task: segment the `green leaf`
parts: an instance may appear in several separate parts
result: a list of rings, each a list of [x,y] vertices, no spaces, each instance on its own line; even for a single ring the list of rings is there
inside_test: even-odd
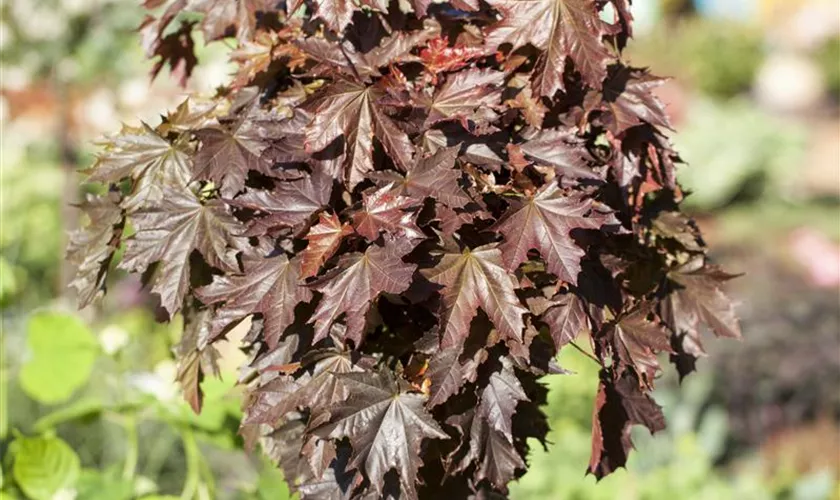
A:
[[[75,452],[62,440],[56,437],[40,437],[30,438],[22,437],[17,439],[16,443],[12,473],[16,483],[29,499],[36,500],[49,500],[60,490],[74,487],[80,473],[80,461]]]
[[[90,375],[99,350],[97,340],[87,327],[78,317],[66,313],[47,312],[34,315],[30,318],[27,328],[27,341],[31,358],[24,363],[20,373],[20,385],[27,395],[42,403],[53,404],[65,401],[79,388],[86,383]]]
[[[261,500],[288,500],[296,497],[289,490],[288,484],[285,480],[281,471],[269,464],[263,467],[260,471],[259,480],[257,484],[257,490],[255,494],[256,499]]]
[[[105,471],[101,471],[93,469],[86,469],[81,472],[77,487],[77,498],[88,500],[129,500],[134,497],[134,486],[133,481],[120,478],[115,467]]]

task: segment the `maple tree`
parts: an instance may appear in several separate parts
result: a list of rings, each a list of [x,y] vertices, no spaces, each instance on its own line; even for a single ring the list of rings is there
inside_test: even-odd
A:
[[[629,428],[638,424],[656,432],[665,426],[662,411],[650,395],[666,355],[684,377],[704,353],[700,337],[705,326],[719,337],[741,336],[734,310],[721,285],[733,277],[711,264],[695,224],[678,210],[683,195],[673,173],[680,159],[667,140],[671,124],[653,90],[665,81],[626,63],[621,52],[633,32],[629,0],[413,0],[404,4],[379,0],[146,0],[151,13],[141,27],[144,46],[156,62],[154,76],[166,65],[184,82],[196,64],[191,31],[200,28],[207,42],[235,36],[237,74],[209,102],[191,97],[154,126],[129,127],[105,141],[88,181],[107,185],[107,193],[82,204],[91,224],[73,234],[68,256],[80,269],[74,285],[84,306],[103,294],[117,252],[124,247],[119,267],[139,274],[159,302],[161,318],[185,317],[178,376],[187,400],[201,411],[201,379],[214,371],[215,343],[250,317],[245,349],[251,354],[240,381],[248,390],[241,431],[248,444],[260,443],[303,498],[452,497],[499,495],[527,468],[528,437],[544,441],[548,427],[540,408],[547,396],[539,377],[566,372],[554,361],[560,348],[586,349],[601,370],[593,418],[590,472],[600,477],[624,465],[632,445]]]

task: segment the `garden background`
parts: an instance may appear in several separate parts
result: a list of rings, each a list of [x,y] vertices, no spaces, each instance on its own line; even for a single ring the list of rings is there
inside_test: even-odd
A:
[[[691,193],[685,204],[703,230],[715,260],[730,271],[750,270],[730,286],[743,322],[744,342],[710,342],[710,355],[682,385],[668,374],[659,384],[656,399],[665,408],[669,429],[653,437],[641,430],[628,468],[597,482],[584,474],[589,456],[591,408],[597,385],[596,367],[574,350],[561,353],[561,365],[577,373],[547,377],[552,446],[546,451],[533,447],[530,470],[512,489],[513,499],[771,499],[816,500],[840,499],[840,113],[840,2],[831,0],[633,0],[637,35],[627,51],[629,61],[674,78],[659,90],[678,132],[673,138],[686,163],[679,178]],[[0,314],[2,318],[2,365],[0,369],[0,499],[263,498],[276,500],[289,496],[279,473],[255,452],[245,452],[236,433],[240,414],[235,369],[243,359],[233,334],[224,349],[222,380],[205,380],[205,412],[196,417],[178,395],[172,353],[180,328],[155,324],[137,280],[125,277],[98,307],[78,313],[68,283],[73,271],[63,255],[68,233],[83,222],[73,206],[84,194],[79,171],[93,162],[97,139],[125,124],[154,123],[192,91],[210,93],[229,77],[228,46],[218,43],[199,51],[201,61],[186,90],[163,74],[149,86],[150,69],[135,29],[145,15],[137,0],[5,0],[0,8],[0,127]]]

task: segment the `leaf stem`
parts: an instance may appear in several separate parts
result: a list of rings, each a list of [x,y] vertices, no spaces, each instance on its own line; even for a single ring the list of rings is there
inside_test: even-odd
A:
[[[588,352],[583,349],[579,346],[573,341],[572,341],[568,343],[580,352],[592,360],[600,366],[604,366],[603,365],[595,356]]]
[[[139,449],[137,426],[137,420],[136,416],[132,414],[124,415],[123,422],[123,426],[125,429],[126,435],[127,449],[125,461],[122,474],[123,480],[130,480],[135,476],[138,461]]]
[[[343,42],[339,44],[340,51],[344,57],[350,68],[357,80],[361,82],[362,79],[355,66],[353,62],[350,58],[345,49],[343,44],[344,40],[341,41]]]

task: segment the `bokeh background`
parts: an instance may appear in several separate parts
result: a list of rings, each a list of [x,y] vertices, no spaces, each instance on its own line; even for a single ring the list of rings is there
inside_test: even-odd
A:
[[[685,206],[701,225],[716,261],[730,271],[747,273],[729,287],[743,319],[744,342],[709,341],[710,355],[681,386],[671,373],[662,377],[655,397],[665,410],[670,428],[661,434],[633,433],[638,448],[627,468],[599,482],[584,475],[589,453],[591,409],[597,382],[594,365],[573,350],[561,353],[561,364],[577,375],[547,377],[552,446],[547,452],[535,445],[529,472],[511,488],[513,499],[771,499],[816,500],[840,499],[840,8],[838,0],[633,0],[637,34],[627,53],[630,62],[674,78],[660,90],[679,133],[672,138],[686,163],[679,178],[691,193]],[[0,499],[287,498],[280,474],[253,452],[244,451],[236,432],[239,415],[235,368],[242,359],[233,338],[225,352],[223,380],[205,380],[206,411],[195,417],[178,397],[171,351],[178,338],[178,325],[161,326],[142,307],[147,302],[136,281],[127,278],[112,286],[108,299],[96,309],[77,313],[65,285],[73,273],[63,256],[67,233],[83,223],[72,205],[83,196],[78,170],[92,163],[97,139],[126,123],[153,122],[184,99],[187,92],[210,92],[230,74],[224,43],[201,49],[199,66],[186,91],[162,74],[153,85],[134,28],[142,21],[143,10],[135,0],[5,0],[0,8],[0,125],[0,313],[2,317],[2,365],[0,369]]]

